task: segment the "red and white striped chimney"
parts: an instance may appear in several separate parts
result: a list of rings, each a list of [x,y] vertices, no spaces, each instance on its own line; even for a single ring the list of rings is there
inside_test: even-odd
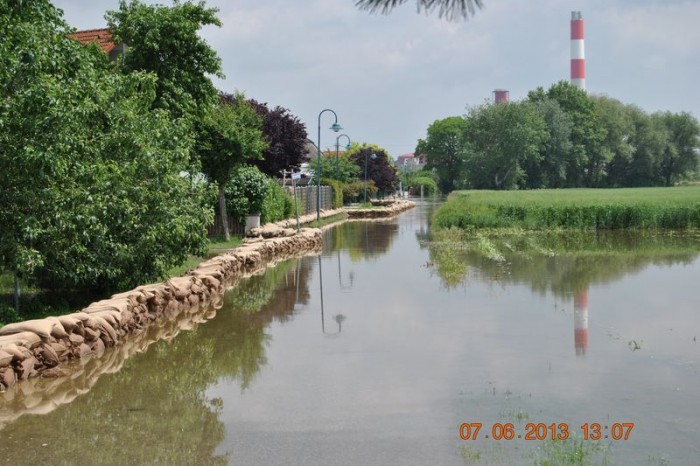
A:
[[[588,288],[574,295],[574,324],[575,350],[577,356],[584,356],[588,348]]]
[[[572,11],[571,16],[571,67],[570,78],[571,84],[585,91],[586,90],[585,77],[584,33],[584,22],[580,11]]]

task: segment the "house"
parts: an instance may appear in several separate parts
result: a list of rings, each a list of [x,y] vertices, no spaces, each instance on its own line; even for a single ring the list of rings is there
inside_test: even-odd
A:
[[[107,54],[110,61],[114,61],[121,55],[123,55],[126,49],[126,45],[122,43],[121,44],[117,44],[112,41],[112,35],[107,28],[102,29],[96,29],[80,31],[68,35],[68,37],[78,40],[81,44],[86,45],[95,43]]]
[[[416,157],[413,153],[397,156],[396,164],[398,169],[401,170],[411,171],[412,170],[419,170],[425,167],[427,161],[426,156],[422,154]]]

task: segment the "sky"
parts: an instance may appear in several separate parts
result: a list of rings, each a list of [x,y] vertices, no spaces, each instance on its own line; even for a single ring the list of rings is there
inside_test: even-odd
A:
[[[428,126],[436,120],[465,114],[471,108],[491,99],[494,89],[508,89],[511,101],[526,98],[528,91],[569,79],[571,10],[581,11],[585,22],[586,81],[588,93],[607,95],[629,104],[635,104],[647,111],[689,112],[700,119],[700,93],[696,87],[700,72],[700,0],[483,0],[485,6],[467,21],[449,22],[434,14],[417,13],[415,0],[410,0],[387,15],[369,13],[356,8],[353,0],[208,0],[205,5],[217,8],[222,27],[208,26],[199,33],[220,55],[225,79],[212,79],[219,90],[231,93],[238,91],[271,107],[283,106],[305,123],[309,138],[318,144],[319,118],[321,148],[335,148],[336,137],[344,133],[355,142],[378,144],[394,157],[414,151],[418,139],[425,138]],[[106,27],[105,11],[118,9],[119,0],[53,0],[70,25],[80,30]],[[333,113],[322,110],[333,109],[343,130],[334,134],[329,128],[334,122]],[[148,1],[144,2],[171,5],[170,0]],[[341,147],[348,140],[339,137]]]

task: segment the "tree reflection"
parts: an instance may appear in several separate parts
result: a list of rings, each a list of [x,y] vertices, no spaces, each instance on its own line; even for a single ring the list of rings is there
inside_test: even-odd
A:
[[[398,223],[394,220],[383,220],[363,221],[349,221],[327,232],[327,236],[324,237],[324,252],[340,250],[348,250],[351,260],[356,262],[368,258],[378,258],[388,252],[399,231]]]
[[[243,391],[251,384],[259,370],[266,362],[266,347],[271,338],[265,331],[272,321],[284,322],[293,318],[295,303],[309,301],[310,262],[289,260],[261,275],[242,280],[227,293],[215,320],[182,333],[169,341],[162,340],[152,344],[148,351],[118,362],[119,348],[109,349],[102,358],[79,362],[89,369],[75,372],[75,376],[56,379],[56,386],[73,386],[75,394],[70,404],[64,404],[62,392],[50,390],[29,395],[32,384],[54,382],[38,379],[18,384],[0,400],[0,411],[6,410],[13,398],[32,404],[28,397],[56,397],[54,401],[45,403],[47,414],[20,416],[4,429],[0,458],[9,464],[195,464],[224,465],[229,463],[229,453],[217,452],[217,446],[225,439],[225,428],[219,418],[222,407],[222,400],[206,398],[206,390],[222,378],[238,380]],[[117,371],[105,377],[110,367]]]
[[[501,235],[466,234],[452,230],[434,235],[430,244],[430,266],[448,287],[457,286],[473,274],[504,285],[511,283],[528,283],[534,292],[542,294],[549,292],[555,296],[569,299],[574,295],[588,289],[593,284],[614,281],[654,264],[670,265],[691,263],[700,252],[700,241],[692,235],[630,232],[604,232],[528,233],[513,235]]]
[[[454,230],[435,233],[429,246],[430,256],[429,266],[449,289],[462,284],[472,275],[503,285],[526,283],[535,292],[542,295],[549,293],[564,300],[573,300],[574,316],[574,346],[577,355],[584,356],[588,348],[588,292],[591,285],[619,280],[626,275],[640,271],[650,265],[690,264],[700,254],[700,241],[693,234],[646,232],[589,232],[502,234],[488,236],[478,233],[470,235]]]

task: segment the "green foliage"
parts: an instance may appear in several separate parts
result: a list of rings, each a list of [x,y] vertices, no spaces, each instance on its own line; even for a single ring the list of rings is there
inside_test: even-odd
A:
[[[294,204],[293,197],[286,191],[275,180],[267,178],[267,187],[261,210],[261,224],[283,220],[292,217],[294,209]]]
[[[468,143],[469,149],[466,158],[467,176],[471,187],[487,189],[509,189],[528,186],[527,171],[536,171],[536,169],[525,170],[531,167],[539,167],[541,160],[541,152],[549,136],[546,124],[533,105],[526,102],[519,103],[489,104],[471,108],[467,116],[464,136]]]
[[[268,178],[256,167],[244,165],[235,168],[229,181],[225,186],[226,202],[228,212],[240,223],[244,223],[246,215],[255,213],[262,214],[263,206],[268,189]]]
[[[8,175],[0,177],[0,222],[7,226],[0,233],[0,259],[4,268],[47,288],[113,290],[155,280],[191,254],[202,253],[206,247],[206,226],[212,219],[207,186],[184,174],[200,170],[190,157],[191,140],[188,126],[173,121],[164,110],[153,110],[156,94],[155,77],[141,73],[118,75],[109,71],[104,54],[66,37],[68,30],[58,11],[45,0],[21,3],[3,2],[0,23],[0,69],[1,130],[0,135],[0,173]]]
[[[403,184],[403,189],[407,190],[411,190],[415,193],[420,193],[422,186],[424,195],[433,195],[438,193],[437,179],[437,175],[431,171],[425,170],[421,170],[417,171],[406,171],[400,172],[400,177]]]
[[[448,228],[453,226],[461,228],[503,228],[514,227],[530,229],[676,229],[700,228],[700,186],[669,188],[636,188],[609,190],[604,189],[590,190],[583,189],[561,190],[542,190],[523,192],[468,191],[456,193],[438,209],[434,217],[434,224],[439,227]]]
[[[373,181],[379,193],[392,193],[398,188],[399,182],[399,178],[398,171],[393,160],[388,154],[386,150],[374,144],[368,144],[354,144],[347,152],[348,157],[360,168],[360,180],[366,179]]]
[[[420,177],[416,177],[412,178],[411,183],[409,187],[413,189],[416,194],[420,193],[422,188],[422,193],[429,196],[438,193],[438,187],[436,182],[432,178],[425,176]]]
[[[598,230],[534,231],[509,228],[478,230],[467,230],[456,228],[438,228],[431,231],[429,244],[430,266],[448,287],[459,285],[469,275],[471,270],[478,270],[478,275],[500,283],[528,283],[536,293],[550,293],[570,300],[571,295],[585,290],[595,283],[606,283],[642,269],[649,264],[691,264],[700,252],[700,244],[695,233],[671,232],[652,230]]]
[[[427,167],[437,174],[439,188],[444,192],[467,187],[479,189],[523,189],[601,187],[669,186],[690,180],[698,167],[698,154],[700,150],[700,123],[689,113],[655,113],[650,115],[633,105],[627,105],[606,96],[593,96],[562,80],[548,89],[538,88],[530,92],[526,100],[504,104],[486,104],[472,108],[465,117],[450,117],[435,121],[428,129],[427,139],[419,141],[414,152],[427,155]]]
[[[324,178],[322,181],[322,185],[327,185],[331,187],[332,191],[332,207],[335,209],[339,208],[343,206],[343,188],[345,184],[337,180],[328,178]]]
[[[246,100],[244,95],[239,93],[233,96],[222,94],[219,104],[213,107],[197,124],[197,152],[202,163],[202,170],[209,179],[215,181],[220,185],[226,185],[235,167],[251,160],[260,159],[263,150],[266,146],[262,131],[262,120],[250,103]]]
[[[365,175],[360,173],[360,167],[349,158],[347,153],[340,153],[337,161],[335,156],[321,156],[321,172],[323,180],[330,179],[334,179],[343,183],[352,183]],[[318,173],[318,156],[313,156],[308,163],[313,173]],[[312,178],[311,184],[316,184],[315,178]]]
[[[450,117],[434,122],[427,128],[427,140],[420,140],[415,150],[416,154],[427,154],[427,164],[426,168],[435,170],[438,178],[438,184],[441,192],[448,193],[455,189],[464,187],[464,182],[468,147],[464,139],[466,127],[466,120],[461,117]]]
[[[378,190],[373,180],[369,180],[366,184],[364,181],[358,181],[344,184],[342,187],[343,197],[343,204],[347,204],[361,202],[364,200],[365,190],[366,188],[367,195],[367,199],[369,199],[377,194]]]
[[[204,26],[222,24],[216,15],[218,9],[205,7],[205,2],[194,3],[188,0],[183,2],[176,1],[172,7],[145,4],[138,0],[120,0],[118,11],[107,11],[105,16],[115,41],[127,44],[127,51],[121,67],[123,72],[146,71],[157,75],[155,106],[166,110],[175,118],[193,115],[200,117],[208,111],[210,106],[216,103],[216,90],[208,76],[213,75],[222,78],[221,61],[214,50],[197,33]]]

